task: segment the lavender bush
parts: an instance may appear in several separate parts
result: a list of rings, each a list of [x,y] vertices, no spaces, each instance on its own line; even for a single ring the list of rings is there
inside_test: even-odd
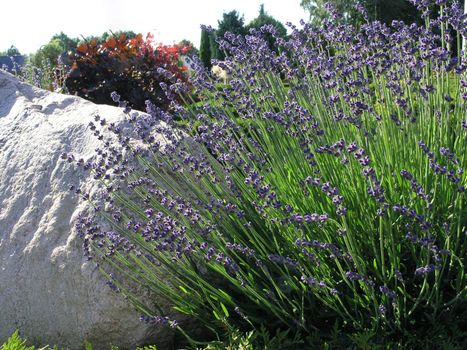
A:
[[[104,143],[95,160],[76,160],[79,165],[91,170],[104,186],[94,215],[82,216],[77,222],[88,256],[98,262],[113,289],[125,295],[143,314],[142,320],[181,329],[176,320],[169,319],[156,304],[146,303],[139,292],[147,289],[156,298],[168,298],[177,310],[199,320],[207,329],[219,334],[230,328],[248,329],[291,330],[305,346],[321,344],[335,333],[347,334],[342,344],[359,343],[368,338],[375,343],[392,341],[408,344],[411,339],[434,341],[439,334],[456,346],[461,321],[466,315],[465,265],[467,212],[465,199],[467,132],[467,56],[452,47],[453,37],[466,37],[466,19],[457,3],[447,7],[444,1],[436,1],[441,7],[440,17],[431,20],[428,13],[433,1],[413,1],[425,15],[426,27],[395,22],[389,27],[378,22],[363,24],[359,29],[339,23],[339,15],[330,8],[330,16],[320,29],[304,23],[285,42],[269,25],[244,37],[227,34],[221,46],[232,54],[224,65],[233,78],[227,86],[217,84],[196,58],[191,83],[202,103],[172,104],[172,113],[163,112],[148,102],[148,118],[136,118],[126,109],[134,128],[131,135],[97,117],[89,126]],[[187,88],[175,80],[173,86],[162,86],[170,98]],[[174,125],[174,117],[185,119],[195,129],[179,130]],[[271,51],[264,37],[268,33],[274,36],[281,53]],[[95,216],[107,218],[109,225],[96,225]],[[115,92],[112,99],[124,104]],[[62,157],[75,162],[71,154]]]
[[[25,65],[20,65],[15,61],[14,57],[10,57],[13,65],[13,69],[9,70],[5,67],[0,67],[0,69],[7,71],[14,75],[20,80],[28,83],[37,87],[51,91],[62,93],[66,93],[67,91],[64,82],[69,67],[62,61],[61,57],[58,57],[58,63],[56,66],[52,66],[51,62],[45,59],[41,67],[38,67],[33,64],[29,57]]]

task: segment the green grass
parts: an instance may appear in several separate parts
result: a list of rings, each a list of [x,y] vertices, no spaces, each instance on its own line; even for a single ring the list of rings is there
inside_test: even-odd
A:
[[[28,344],[27,340],[21,338],[19,334],[19,331],[15,331],[4,344],[0,346],[0,350],[36,350],[36,347],[33,346]],[[41,348],[41,350],[49,349],[49,347],[43,347],[45,348]]]

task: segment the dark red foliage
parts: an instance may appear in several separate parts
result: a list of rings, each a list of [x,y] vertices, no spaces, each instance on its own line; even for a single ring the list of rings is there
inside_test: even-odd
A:
[[[69,92],[77,95],[99,104],[114,104],[110,96],[111,92],[116,91],[120,95],[122,100],[127,101],[129,106],[135,109],[144,111],[146,107],[145,101],[149,100],[158,107],[167,109],[169,102],[159,84],[163,82],[169,85],[179,79],[183,81],[187,81],[186,68],[180,64],[180,55],[186,54],[192,48],[185,46],[175,45],[171,46],[161,45],[153,46],[153,36],[149,34],[144,39],[141,33],[129,40],[123,34],[119,37],[112,37],[100,44],[95,40],[80,44],[75,51],[69,58],[72,65],[65,82]],[[160,67],[172,73],[172,77],[157,71]]]

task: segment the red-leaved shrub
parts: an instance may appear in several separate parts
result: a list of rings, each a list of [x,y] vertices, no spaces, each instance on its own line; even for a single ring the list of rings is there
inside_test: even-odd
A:
[[[144,39],[141,33],[130,40],[123,34],[118,37],[112,37],[100,44],[95,40],[83,43],[78,46],[75,52],[71,54],[69,58],[72,65],[65,82],[68,91],[98,104],[114,104],[110,95],[114,90],[121,96],[121,100],[126,100],[131,108],[145,111],[146,106],[145,101],[149,100],[159,108],[168,109],[169,101],[159,83],[169,84],[179,80],[187,82],[186,67],[181,64],[180,57],[190,51],[192,47],[176,45],[169,46],[160,44],[155,47],[152,34],[148,34]]]

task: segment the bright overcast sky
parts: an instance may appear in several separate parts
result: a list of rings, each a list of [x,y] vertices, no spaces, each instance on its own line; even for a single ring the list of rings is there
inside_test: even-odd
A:
[[[16,46],[22,54],[32,53],[48,42],[53,35],[62,31],[70,37],[77,37],[95,35],[100,35],[107,30],[131,30],[137,33],[146,33],[151,32],[155,34],[155,41],[170,44],[178,42],[183,39],[188,39],[199,47],[200,33],[200,23],[217,27],[217,21],[222,18],[222,13],[237,10],[244,18],[246,24],[257,16],[260,4],[264,4],[266,12],[284,24],[289,21],[298,25],[300,19],[308,17],[300,5],[300,0],[137,0],[22,0],[0,0],[0,51],[7,50],[12,44]]]

